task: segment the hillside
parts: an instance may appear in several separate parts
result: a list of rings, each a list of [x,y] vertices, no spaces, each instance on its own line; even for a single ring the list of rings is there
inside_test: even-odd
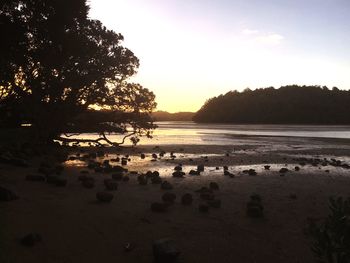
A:
[[[218,123],[284,124],[350,124],[350,91],[345,91],[334,88],[331,90],[326,87],[314,86],[301,86],[294,85],[290,86],[283,86],[278,89],[272,87],[254,90],[247,89],[241,92],[235,91],[231,91],[223,95],[209,99],[195,115],[192,119],[197,122]]]
[[[158,111],[152,113],[152,118],[156,121],[192,121],[192,119],[195,113],[191,112],[183,112],[171,113],[164,111]]]

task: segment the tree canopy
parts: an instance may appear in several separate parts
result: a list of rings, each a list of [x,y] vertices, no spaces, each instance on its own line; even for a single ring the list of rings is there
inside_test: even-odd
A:
[[[272,87],[268,88],[253,90],[247,89],[241,92],[235,91],[231,91],[223,95],[209,99],[195,115],[193,120],[197,122],[230,123],[272,124],[350,124],[350,91],[344,91],[334,87],[331,91],[328,87],[312,86],[305,86],[292,85],[280,87],[278,90]]]
[[[128,82],[129,77],[135,74],[139,64],[138,58],[128,49],[122,46],[123,36],[106,28],[99,20],[93,20],[88,17],[89,8],[85,0],[20,0],[8,1],[0,1],[0,27],[2,39],[0,46],[0,117],[4,126],[18,126],[22,123],[30,123],[38,139],[43,140],[49,140],[57,139],[69,141],[70,140],[59,136],[64,133],[75,131],[92,131],[100,134],[99,142],[103,141],[112,143],[106,139],[106,133],[114,132],[136,137],[144,135],[149,136],[154,127],[150,115],[156,105],[154,93],[138,84]]]

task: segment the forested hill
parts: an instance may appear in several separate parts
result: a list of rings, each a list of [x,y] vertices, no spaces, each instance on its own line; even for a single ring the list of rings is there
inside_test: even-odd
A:
[[[231,91],[223,95],[209,99],[195,115],[192,119],[196,122],[219,123],[270,124],[350,124],[350,91],[344,91],[337,88],[329,89],[327,87],[313,86],[301,86],[293,85],[291,86],[283,86],[277,89],[271,87],[262,89],[252,90],[247,89],[242,92],[235,91]]]
[[[164,111],[157,111],[152,113],[152,118],[156,121],[191,121],[194,115],[194,112],[183,112],[171,113]]]

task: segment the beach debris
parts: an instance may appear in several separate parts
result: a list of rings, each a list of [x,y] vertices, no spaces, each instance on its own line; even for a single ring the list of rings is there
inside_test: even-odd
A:
[[[192,170],[190,170],[189,175],[200,175],[200,171]]]
[[[104,184],[107,190],[111,190],[111,191],[119,189],[118,188],[118,183],[111,179],[104,179]]]
[[[262,218],[263,216],[263,212],[264,208],[262,204],[262,199],[259,194],[254,194],[250,196],[250,201],[248,201],[247,206],[247,211],[246,209],[247,216],[254,218]]]
[[[162,196],[162,200],[166,203],[168,204],[172,204],[174,203],[176,199],[176,195],[173,193],[172,193],[166,192],[168,193],[164,193]]]
[[[181,198],[181,203],[184,205],[191,205],[193,201],[193,198],[191,194],[189,193],[185,193]]]
[[[198,206],[198,210],[203,213],[205,213],[209,212],[209,206],[206,204],[201,204]]]
[[[151,204],[151,210],[154,212],[158,212],[162,213],[167,211],[168,206],[169,205],[165,203],[155,202]]]
[[[184,172],[180,171],[176,171],[172,173],[173,177],[179,178],[183,178],[185,174]]]
[[[161,189],[165,190],[169,190],[173,189],[173,185],[167,181],[163,181],[161,184]]]
[[[270,167],[270,165],[265,165],[264,168],[266,170],[270,170],[271,165]]]
[[[97,200],[101,202],[107,203],[111,202],[114,197],[114,195],[113,194],[108,192],[103,191],[101,192],[97,192],[96,195]]]
[[[30,174],[28,175],[24,178],[28,181],[38,182],[41,181],[45,181],[45,177],[41,175],[35,174]]]
[[[219,190],[219,185],[215,182],[210,182],[209,184],[209,188],[212,190]]]
[[[156,263],[164,263],[175,262],[179,255],[180,255],[180,251],[177,248],[174,241],[172,239],[166,238],[161,238],[163,239],[155,240],[153,243],[153,251],[154,259]]]
[[[40,234],[36,233],[29,233],[20,239],[20,243],[24,246],[30,247],[34,246],[37,242],[41,242],[42,240],[42,238]]]
[[[0,201],[12,201],[18,199],[18,195],[13,191],[11,190],[0,186]]]

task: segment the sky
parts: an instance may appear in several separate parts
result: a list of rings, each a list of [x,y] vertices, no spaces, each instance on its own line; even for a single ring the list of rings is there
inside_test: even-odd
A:
[[[108,28],[124,35],[123,45],[133,51],[140,61],[138,72],[130,81],[139,83],[154,92],[158,105],[157,109],[171,112],[186,111],[197,111],[209,98],[235,90],[253,89],[273,86],[277,88],[283,85],[295,84],[304,85],[324,85],[341,89],[350,89],[350,0],[187,0],[89,0],[90,10],[90,18],[99,20]]]

